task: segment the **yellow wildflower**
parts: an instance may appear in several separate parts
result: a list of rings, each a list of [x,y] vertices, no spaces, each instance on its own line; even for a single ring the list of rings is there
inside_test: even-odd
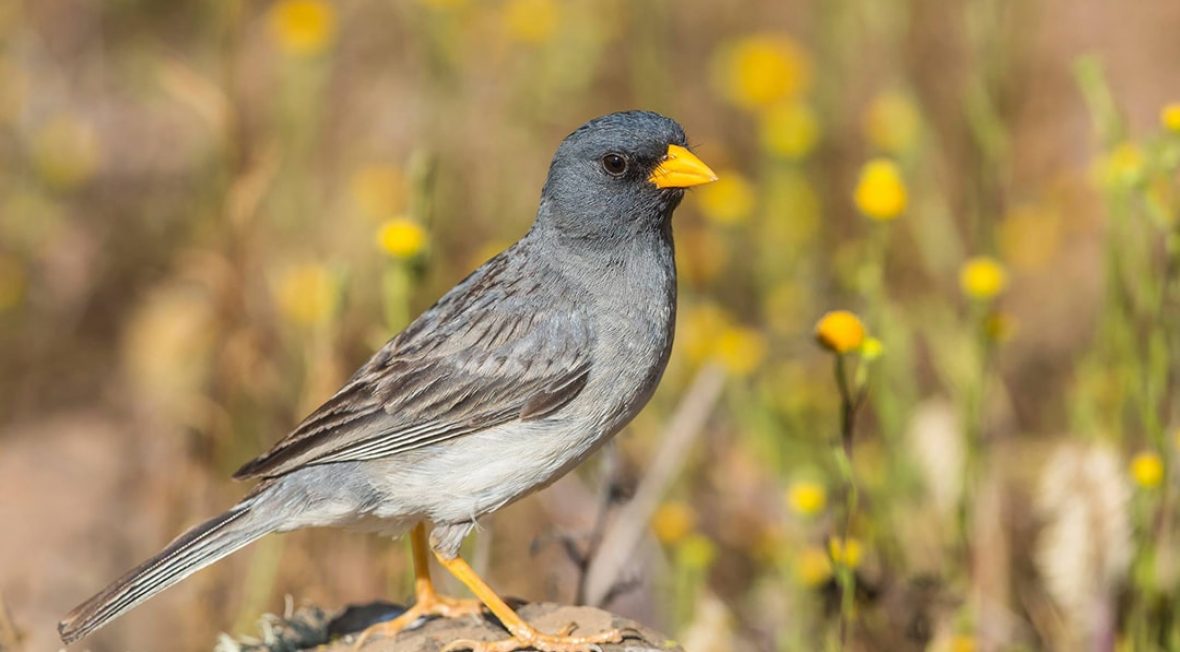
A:
[[[311,56],[321,53],[330,46],[335,37],[337,19],[336,10],[332,3],[325,0],[280,0],[272,6],[269,16],[270,27],[273,36],[280,47],[286,54],[297,56]]]
[[[277,291],[278,304],[282,313],[294,322],[305,325],[313,325],[325,322],[335,311],[337,300],[337,283],[330,271],[321,264],[304,264],[287,269],[279,280]]]
[[[1175,133],[1180,133],[1180,102],[1174,102],[1166,105],[1161,109],[1160,116],[1161,125],[1166,129]]]
[[[766,345],[764,337],[756,330],[740,326],[728,326],[721,331],[715,344],[714,354],[719,363],[735,376],[742,376],[747,375],[753,371],[760,365],[766,354]]]
[[[0,254],[0,313],[4,312],[17,306],[24,297],[26,285],[26,275],[24,269],[15,258]]]
[[[687,503],[680,501],[671,501],[665,503],[658,508],[652,518],[651,524],[656,537],[663,543],[669,545],[678,543],[694,531],[698,519],[695,510]]]
[[[827,313],[821,317],[815,328],[815,337],[819,344],[825,348],[837,354],[845,354],[859,349],[863,344],[866,334],[866,330],[860,319],[852,312],[845,310],[836,310]]]
[[[63,114],[50,119],[34,135],[32,146],[33,163],[43,179],[53,186],[65,189],[73,188],[92,178],[99,164],[99,144],[95,133],[88,125],[71,116]]]
[[[1164,472],[1163,459],[1156,453],[1148,450],[1135,455],[1130,464],[1130,473],[1136,484],[1143,488],[1150,489],[1157,487],[1162,483]]]
[[[787,493],[787,501],[792,511],[803,516],[812,516],[823,510],[826,504],[826,491],[822,485],[813,481],[796,481],[789,486]]]
[[[844,539],[836,537],[831,537],[828,542],[828,550],[833,562],[840,565],[855,569],[859,566],[862,560],[863,552],[861,543],[856,539],[851,537]]]
[[[708,568],[716,557],[716,547],[712,540],[702,534],[692,534],[685,538],[678,546],[677,555],[680,562],[685,566],[691,569],[700,570]]]
[[[977,648],[975,640],[972,636],[963,634],[956,634],[950,638],[947,648],[949,652],[974,652]]]
[[[883,158],[869,160],[862,168],[854,193],[854,201],[859,211],[869,218],[881,221],[893,220],[905,211],[908,203],[908,192],[899,167],[891,160]]]
[[[860,356],[867,362],[871,362],[880,358],[884,353],[884,345],[878,338],[869,336],[865,338],[860,348]]]
[[[1142,177],[1145,165],[1145,156],[1139,145],[1130,141],[1125,141],[1114,148],[1105,156],[1101,170],[1102,181],[1108,185],[1117,187],[1134,185]]]
[[[377,233],[377,242],[380,248],[388,254],[397,258],[411,258],[416,256],[424,249],[426,242],[426,234],[423,228],[413,220],[403,217],[399,217],[387,221],[382,224]]]
[[[964,294],[973,299],[986,300],[994,298],[1004,290],[1007,284],[1007,274],[1002,264],[994,258],[987,256],[977,256],[966,261],[961,268],[959,277],[960,287]]]
[[[555,0],[509,0],[503,7],[503,21],[508,35],[513,39],[521,42],[534,44],[546,42],[553,36],[558,25],[559,7]]]
[[[900,93],[891,92],[878,95],[872,100],[863,117],[863,129],[867,140],[880,150],[892,154],[901,154],[911,149],[917,139],[920,122],[918,110],[908,96]]]
[[[403,173],[398,167],[386,164],[373,164],[357,169],[350,178],[350,191],[354,201],[365,215],[374,219],[388,219],[402,209],[405,196],[405,182]]]
[[[809,587],[813,587],[821,585],[828,581],[832,574],[831,559],[826,551],[818,546],[809,546],[800,550],[794,559],[792,564],[795,577],[802,584]]]
[[[819,138],[820,130],[818,121],[813,111],[805,103],[796,101],[776,105],[763,113],[761,121],[761,140],[764,148],[771,153],[791,159],[801,159],[811,152]]]
[[[750,109],[764,108],[798,96],[809,86],[811,75],[811,60],[807,53],[788,37],[779,35],[757,35],[744,38],[724,49],[720,54],[715,72],[718,84],[725,97],[738,106]]]
[[[753,186],[737,172],[730,171],[719,175],[719,180],[697,189],[697,203],[703,215],[712,222],[723,225],[729,225],[745,221],[752,212],[755,204],[755,192]]]
[[[729,327],[730,320],[724,311],[715,304],[707,302],[688,305],[684,312],[683,319],[678,320],[680,330],[676,338],[689,360],[698,364],[708,360],[714,353],[717,339],[724,330]]]

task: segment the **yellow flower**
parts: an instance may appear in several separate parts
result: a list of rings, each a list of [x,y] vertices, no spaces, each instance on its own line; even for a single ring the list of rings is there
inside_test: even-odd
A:
[[[548,41],[556,31],[559,17],[559,7],[555,0],[509,0],[503,7],[503,21],[508,35],[513,39],[521,42],[535,44]]]
[[[1163,482],[1164,470],[1162,458],[1156,452],[1146,451],[1135,455],[1130,464],[1130,473],[1136,484],[1143,488],[1149,489],[1157,487]]]
[[[1002,264],[994,258],[987,256],[977,256],[966,261],[961,268],[959,277],[960,287],[964,294],[973,299],[984,300],[991,299],[1002,293],[1007,284],[1007,274]]]
[[[764,148],[771,153],[791,159],[799,159],[809,155],[819,138],[820,130],[818,121],[813,111],[806,104],[797,101],[775,105],[763,113],[761,121],[761,140]]]
[[[350,180],[350,190],[354,201],[366,216],[376,219],[388,219],[404,208],[405,182],[402,171],[396,166],[385,164],[374,164],[360,168],[354,172]]]
[[[799,96],[810,85],[811,61],[807,53],[788,37],[777,35],[756,35],[744,38],[721,51],[715,71],[718,84],[725,97],[738,106],[750,109],[759,109]]]
[[[917,139],[920,122],[918,110],[908,95],[891,92],[878,95],[872,100],[863,117],[863,128],[866,138],[877,148],[889,154],[901,154],[911,149]]]
[[[1124,187],[1133,185],[1139,181],[1143,174],[1145,163],[1145,157],[1139,145],[1130,141],[1125,141],[1114,148],[1105,156],[1101,170],[1102,181],[1109,186]]]
[[[281,312],[288,318],[297,323],[305,325],[313,325],[325,322],[334,312],[337,304],[337,283],[331,272],[322,265],[314,264],[304,264],[287,269],[278,281],[277,298]]]
[[[0,254],[0,313],[4,312],[17,306],[24,297],[27,281],[24,269],[15,258]]]
[[[826,504],[826,491],[821,484],[811,481],[796,481],[789,486],[787,493],[787,501],[793,511],[801,516],[812,516],[823,510]]]
[[[792,565],[796,579],[802,584],[809,587],[813,587],[821,585],[828,581],[832,573],[831,559],[826,551],[818,546],[809,546],[799,551],[795,557]]]
[[[862,169],[854,193],[854,201],[859,211],[866,216],[876,220],[885,221],[894,219],[905,211],[908,203],[908,192],[899,167],[891,159],[877,158],[867,162]]]
[[[703,215],[712,222],[723,225],[729,225],[745,221],[752,212],[755,204],[755,192],[751,184],[737,172],[730,171],[719,175],[719,180],[697,189],[698,204]]]
[[[416,256],[424,249],[426,242],[426,234],[423,228],[411,219],[400,217],[386,221],[382,224],[377,233],[377,242],[380,248],[388,254],[397,258],[411,258]]]
[[[32,146],[33,163],[43,179],[53,186],[65,189],[73,188],[90,179],[99,165],[99,144],[95,133],[89,126],[68,115],[63,114],[50,119],[34,135]]]
[[[753,371],[760,365],[766,354],[766,345],[764,337],[757,331],[750,328],[738,326],[728,326],[721,331],[716,340],[714,354],[719,363],[735,376],[742,376],[747,375]]]
[[[721,308],[712,303],[703,302],[689,305],[684,312],[683,320],[678,320],[680,330],[676,338],[689,360],[697,364],[704,362],[713,355],[718,337],[729,325],[730,319]]]
[[[1161,125],[1166,129],[1175,133],[1180,133],[1180,102],[1174,102],[1166,105],[1161,109],[1160,116]]]
[[[842,539],[837,537],[831,537],[828,543],[828,550],[832,560],[834,563],[854,569],[858,567],[862,560],[863,552],[861,543],[857,539],[853,538]]]
[[[687,537],[678,545],[677,555],[680,563],[689,568],[699,570],[709,568],[716,556],[716,545],[707,537],[700,534],[692,534]]]
[[[311,56],[323,52],[335,38],[337,18],[333,4],[324,0],[280,0],[271,7],[269,18],[272,35],[285,53],[297,56]]]
[[[670,501],[660,506],[653,515],[651,524],[656,537],[663,543],[669,545],[678,543],[694,531],[698,519],[695,511],[689,504],[679,501]]]
[[[972,636],[961,634],[956,634],[950,638],[947,648],[949,652],[973,652],[977,649],[975,640]]]
[[[871,362],[878,359],[884,355],[885,351],[884,344],[879,338],[869,336],[865,338],[860,348],[860,356],[867,362]]]
[[[866,330],[860,319],[852,312],[845,310],[836,310],[827,313],[821,317],[815,328],[815,336],[818,343],[825,348],[837,354],[844,354],[860,349],[866,337]]]

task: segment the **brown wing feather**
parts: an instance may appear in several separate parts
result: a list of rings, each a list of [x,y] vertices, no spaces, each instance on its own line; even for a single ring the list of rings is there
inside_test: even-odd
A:
[[[539,419],[554,413],[582,392],[590,371],[591,331],[569,294],[550,286],[544,291],[525,274],[505,274],[509,261],[503,256],[494,259],[460,284],[372,357],[342,388],[269,451],[240,468],[235,478],[275,477],[305,465],[385,457],[458,437],[515,419]]]

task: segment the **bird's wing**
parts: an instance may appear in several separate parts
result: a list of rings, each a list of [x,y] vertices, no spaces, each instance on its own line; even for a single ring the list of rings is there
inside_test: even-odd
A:
[[[305,465],[380,458],[427,446],[517,419],[539,419],[555,412],[580,393],[589,377],[592,336],[589,324],[573,301],[546,292],[547,301],[537,298],[538,282],[526,278],[506,279],[502,272],[506,262],[493,260],[459,285],[373,356],[340,390],[269,451],[241,467],[235,478],[278,476]]]

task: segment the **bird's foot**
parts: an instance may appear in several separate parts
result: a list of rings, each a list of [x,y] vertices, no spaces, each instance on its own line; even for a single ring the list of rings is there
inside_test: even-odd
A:
[[[576,637],[571,635],[576,628],[576,624],[571,624],[556,635],[545,634],[531,627],[518,629],[511,638],[495,641],[458,640],[447,645],[442,652],[457,652],[462,649],[472,652],[515,652],[523,650],[535,650],[539,652],[601,652],[604,644],[620,643],[627,639],[643,639],[638,631],[630,628],[612,629],[593,635]]]
[[[411,607],[394,619],[373,624],[360,633],[352,649],[357,651],[371,636],[392,638],[421,619],[428,618],[456,618],[469,615],[480,615],[483,607],[480,601],[473,599],[462,599],[446,597],[429,592],[419,594],[415,602]]]

